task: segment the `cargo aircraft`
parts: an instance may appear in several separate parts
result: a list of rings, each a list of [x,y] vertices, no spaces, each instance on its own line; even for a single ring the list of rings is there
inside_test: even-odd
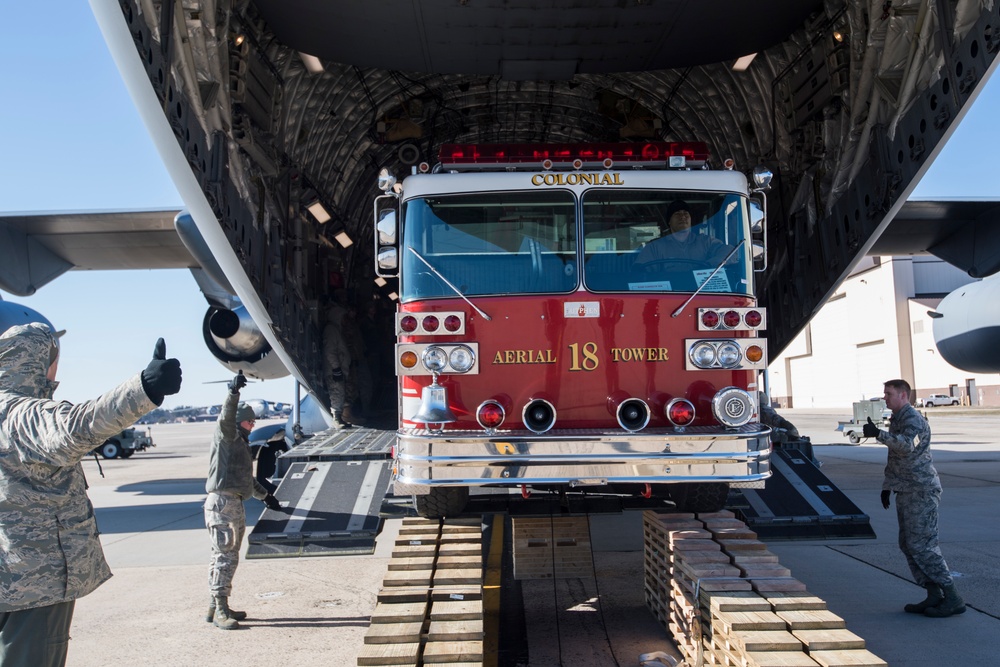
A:
[[[321,358],[324,307],[338,288],[392,311],[398,285],[374,275],[372,205],[381,168],[401,176],[425,162],[433,166],[441,144],[707,141],[715,169],[728,160],[739,171],[764,165],[774,173],[767,214],[768,266],[754,287],[769,312],[768,347],[777,355],[834,291],[862,255],[932,252],[982,278],[1000,270],[1000,232],[994,232],[997,204],[906,201],[997,65],[1000,13],[987,3],[823,1],[570,0],[514,4],[499,0],[439,3],[278,0],[239,0],[227,3],[193,0],[90,0],[109,48],[187,210],[8,216],[0,218],[0,288],[26,296],[70,268],[191,268],[208,300],[204,341],[227,368],[265,379],[291,372],[312,394],[326,396]],[[939,310],[941,323],[958,322],[947,299]],[[18,305],[3,303],[2,312],[16,318]]]

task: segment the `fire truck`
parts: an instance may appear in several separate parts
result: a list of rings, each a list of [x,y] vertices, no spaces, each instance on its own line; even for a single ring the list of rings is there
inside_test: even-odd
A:
[[[374,206],[376,275],[399,280],[395,364],[398,381],[399,426],[393,456],[395,494],[412,494],[419,515],[438,518],[463,511],[472,487],[519,487],[525,497],[534,489],[638,494],[668,499],[687,512],[720,510],[731,486],[762,488],[770,473],[770,429],[758,422],[757,392],[760,374],[766,367],[765,311],[757,306],[753,272],[765,269],[765,196],[772,174],[761,165],[748,177],[728,161],[710,170],[707,145],[695,141],[571,145],[443,145],[437,165],[419,164],[401,183],[383,169]]]

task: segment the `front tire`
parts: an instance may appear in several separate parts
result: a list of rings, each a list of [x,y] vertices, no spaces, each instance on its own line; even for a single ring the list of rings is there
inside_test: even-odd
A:
[[[851,444],[856,445],[860,443],[860,438],[856,432],[852,431],[848,433],[848,438]]]
[[[106,459],[113,459],[118,457],[121,452],[120,444],[116,441],[109,441],[100,446],[100,454]]]
[[[130,458],[136,451],[131,449],[126,449],[122,448],[120,452],[120,457],[124,459]]]
[[[414,505],[418,515],[425,518],[436,519],[455,516],[461,513],[467,505],[469,494],[469,487],[430,487],[430,493],[423,495],[414,495]]]
[[[678,510],[684,512],[701,513],[716,512],[723,509],[728,497],[729,485],[725,483],[680,483],[669,485],[669,495]]]

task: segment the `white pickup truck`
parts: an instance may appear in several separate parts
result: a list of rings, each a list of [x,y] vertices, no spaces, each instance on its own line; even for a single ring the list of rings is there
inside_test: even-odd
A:
[[[929,407],[953,405],[959,405],[959,398],[953,396],[941,394],[932,394],[924,398],[917,400],[917,407]]]

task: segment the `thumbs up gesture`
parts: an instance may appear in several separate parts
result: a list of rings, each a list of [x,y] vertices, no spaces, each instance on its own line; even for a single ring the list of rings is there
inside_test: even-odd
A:
[[[167,359],[165,342],[163,338],[159,338],[155,345],[152,359],[141,375],[143,389],[152,402],[158,405],[162,404],[165,396],[178,393],[180,389],[182,378],[180,363],[177,359]]]
[[[867,423],[863,425],[863,433],[864,437],[877,437],[879,433],[879,428],[875,425],[870,417],[867,418]]]

